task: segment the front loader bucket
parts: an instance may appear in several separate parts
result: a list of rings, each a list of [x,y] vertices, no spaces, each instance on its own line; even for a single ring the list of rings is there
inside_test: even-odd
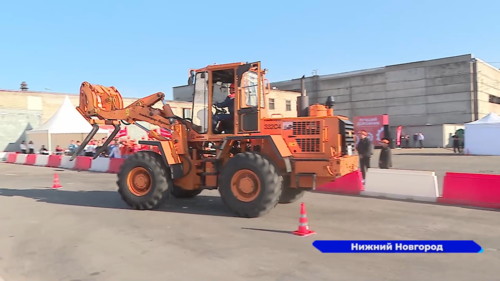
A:
[[[101,111],[111,112],[112,111],[119,110],[124,108],[123,101],[122,97],[118,90],[114,87],[106,87],[104,86],[91,84],[87,82],[83,82],[80,89],[80,101],[79,106],[81,113],[86,115],[87,119],[93,116],[98,116]]]

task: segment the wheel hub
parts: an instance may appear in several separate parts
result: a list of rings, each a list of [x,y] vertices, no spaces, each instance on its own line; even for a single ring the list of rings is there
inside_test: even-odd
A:
[[[129,173],[127,181],[130,192],[137,196],[143,196],[148,193],[152,186],[152,179],[149,171],[142,167],[135,167]]]
[[[142,189],[146,189],[149,184],[149,180],[146,175],[140,174],[134,178],[134,184],[137,188]]]
[[[239,200],[243,202],[250,202],[256,199],[260,192],[260,181],[257,175],[253,171],[244,169],[246,170],[241,170],[235,173],[232,178],[231,183],[231,189],[235,197]]]

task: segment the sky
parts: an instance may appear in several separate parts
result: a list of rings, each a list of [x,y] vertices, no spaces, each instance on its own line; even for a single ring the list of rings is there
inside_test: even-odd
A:
[[[426,0],[343,1],[297,0],[281,1],[258,0],[248,1],[147,1],[115,0],[59,1],[14,1],[0,0],[0,89],[18,90],[22,81],[27,81],[29,90],[77,94],[82,82],[116,87],[124,97],[143,97],[160,91],[165,93],[168,99],[172,99],[172,87],[186,85],[188,77],[188,70],[216,63],[247,62],[261,61],[263,67],[269,70],[268,79],[272,82],[298,78],[303,75],[311,76],[314,70],[320,75],[365,69],[422,60],[469,54],[500,67],[500,31],[497,26],[500,1]]]

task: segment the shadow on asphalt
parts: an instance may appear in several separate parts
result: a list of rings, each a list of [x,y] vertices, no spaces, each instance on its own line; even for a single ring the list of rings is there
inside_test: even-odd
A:
[[[256,231],[267,232],[283,234],[293,234],[293,232],[291,231],[279,230],[269,229],[251,228],[246,228],[244,227],[241,229],[246,230],[251,230]]]
[[[44,203],[65,205],[100,208],[117,209],[132,210],[122,200],[117,191],[72,191],[61,189],[57,190],[47,189],[6,189],[0,188],[0,196],[11,197],[15,196],[29,198]],[[171,197],[157,209],[152,211],[180,213],[213,216],[233,217],[235,216],[223,203],[220,197],[212,196],[199,195],[191,199],[179,199]]]
[[[463,156],[467,156],[469,155],[450,153],[427,153],[421,152],[423,153],[394,153],[393,156],[432,156],[443,156],[456,157]]]

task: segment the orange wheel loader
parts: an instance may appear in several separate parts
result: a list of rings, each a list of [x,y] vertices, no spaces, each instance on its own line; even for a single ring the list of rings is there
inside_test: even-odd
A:
[[[333,115],[334,98],[328,98],[326,104],[309,105],[302,78],[302,94],[297,97],[297,117],[273,118],[268,113],[266,96],[270,91],[270,84],[265,78],[266,70],[261,69],[261,62],[245,63],[216,64],[199,69],[190,70],[188,84],[193,86],[192,118],[182,118],[175,115],[165,99],[165,95],[160,92],[138,100],[124,108],[121,95],[116,88],[82,83],[80,91],[80,102],[77,110],[94,127],[72,158],[76,157],[98,130],[100,125],[113,125],[115,129],[101,149],[105,149],[120,130],[120,126],[134,124],[146,131],[153,141],[139,141],[140,144],[157,147],[156,151],[140,151],[125,159],[117,176],[118,192],[130,207],[141,210],[155,209],[171,195],[180,198],[193,198],[205,189],[218,189],[222,199],[226,206],[240,217],[254,218],[267,214],[279,203],[291,203],[301,198],[306,192],[358,169],[358,156],[352,154],[354,143],[353,125],[346,117]],[[169,139],[143,127],[137,121],[146,122],[170,131],[172,135]],[[217,87],[221,89],[230,89],[229,94],[213,95]],[[229,100],[230,106],[222,104],[225,99]],[[153,107],[160,101],[163,105],[159,108]]]

